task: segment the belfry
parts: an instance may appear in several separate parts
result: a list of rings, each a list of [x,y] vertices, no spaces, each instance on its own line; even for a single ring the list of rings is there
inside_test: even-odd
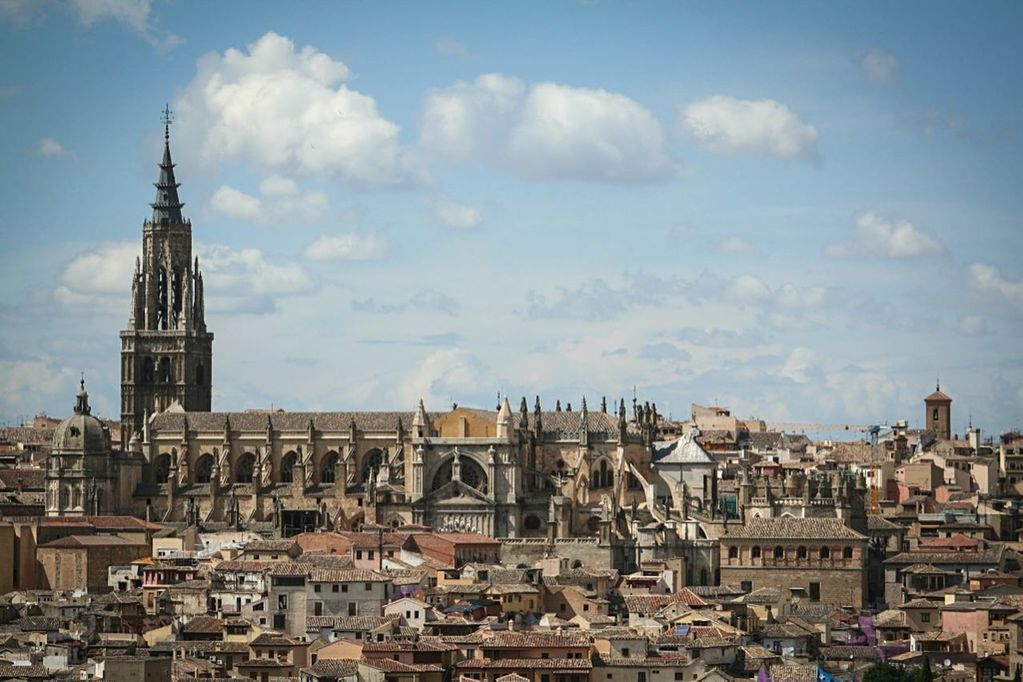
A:
[[[146,416],[164,410],[176,401],[186,411],[207,411],[211,410],[212,350],[213,334],[206,330],[203,280],[197,257],[193,260],[190,221],[184,219],[169,144],[171,113],[168,107],[164,110],[165,141],[151,219],[144,221],[142,255],[136,262],[131,288],[131,307],[127,329],[121,332],[121,449],[127,449],[132,438],[140,438]]]

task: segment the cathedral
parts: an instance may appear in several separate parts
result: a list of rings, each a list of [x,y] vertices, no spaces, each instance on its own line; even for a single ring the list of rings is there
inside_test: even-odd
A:
[[[458,407],[432,412],[421,402],[408,412],[211,412],[213,336],[206,326],[202,271],[192,252],[192,223],[184,217],[170,148],[169,115],[166,111],[163,152],[150,219],[143,222],[142,249],[131,282],[131,305],[126,329],[121,332],[121,446],[115,449],[104,426],[90,414],[83,383],[74,415],[60,426],[48,467],[47,513],[55,515],[131,513],[167,523],[248,528],[288,535],[318,528],[357,529],[364,524],[429,526],[442,531],[472,531],[500,537],[553,538],[613,533],[612,524],[621,523],[626,534],[625,509],[644,506],[656,487],[650,455],[657,424],[656,407],[634,403],[628,419],[624,400],[590,410],[584,397],[578,408],[543,410],[538,397],[530,408],[524,396],[515,411],[506,397],[493,411]]]

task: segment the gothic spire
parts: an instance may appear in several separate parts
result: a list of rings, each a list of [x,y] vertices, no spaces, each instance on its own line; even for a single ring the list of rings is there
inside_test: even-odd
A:
[[[153,212],[152,223],[157,224],[183,224],[181,209],[184,205],[179,199],[177,189],[181,184],[175,181],[174,169],[169,144],[169,127],[173,119],[168,105],[163,112],[163,121],[165,125],[165,146],[162,160],[159,165],[161,170],[158,180],[154,185],[157,189],[155,200],[151,205]]]

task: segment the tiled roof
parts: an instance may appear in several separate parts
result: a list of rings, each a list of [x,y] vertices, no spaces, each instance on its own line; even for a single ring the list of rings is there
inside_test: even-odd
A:
[[[223,630],[223,621],[218,618],[206,615],[192,617],[182,628],[182,631],[186,633],[207,634],[220,634]]]
[[[723,539],[738,538],[748,539],[791,540],[865,540],[865,537],[845,525],[839,518],[799,518],[783,517],[781,518],[754,518],[743,526],[729,532]]]
[[[312,672],[314,675],[324,677],[346,677],[358,674],[359,665],[359,661],[352,659],[320,659],[309,668],[305,669]]]
[[[678,592],[666,595],[629,595],[624,598],[629,613],[639,613],[651,615],[669,604],[679,603],[689,606],[697,607],[708,606],[707,602],[688,588],[683,588]]]
[[[885,517],[879,514],[868,514],[867,521],[867,529],[870,531],[885,531],[900,530],[905,527],[887,520]]]
[[[778,665],[770,666],[768,670],[768,678],[773,682],[816,682],[818,669],[816,664],[805,664],[785,665]]]
[[[399,618],[396,614],[386,616],[307,616],[306,621],[307,629],[329,628],[340,631],[369,631],[394,622]]]
[[[821,647],[821,654],[825,659],[840,660],[848,660],[852,659],[861,660],[875,660],[877,657],[877,650],[871,646],[835,645]]]
[[[444,672],[443,666],[428,664],[408,664],[393,660],[384,658],[376,659],[364,659],[363,662],[367,665],[376,668],[385,672],[406,673],[427,672]]]
[[[285,539],[279,539],[271,538],[269,539],[259,539],[251,541],[244,546],[244,552],[260,551],[277,552],[287,552],[296,547],[295,541],[289,538]]]
[[[300,643],[297,640],[282,634],[271,632],[263,632],[250,642],[250,646],[293,646]]]
[[[581,633],[562,634],[550,632],[499,632],[482,645],[484,649],[505,648],[553,648],[576,647],[588,647],[590,643],[588,636]]]
[[[20,481],[22,487],[27,490],[42,490],[44,486],[45,476],[45,470],[38,468],[2,468],[0,471],[0,488],[16,489]]]
[[[961,552],[957,551],[939,552],[927,552],[915,550],[900,553],[886,560],[884,564],[897,564],[901,563],[914,564],[920,563],[939,564],[968,564],[972,565],[985,564],[999,564],[1004,554],[1004,547],[997,546],[976,552]]]
[[[303,433],[307,432],[310,419],[317,431],[347,432],[353,419],[358,431],[395,431],[400,417],[405,428],[410,428],[414,412],[273,412],[253,411],[249,412],[165,412],[157,414],[151,422],[152,430],[180,432],[186,424],[190,431],[224,432],[225,419],[229,419],[232,431],[244,431],[265,432],[268,418],[274,431]]]
[[[513,658],[487,659],[467,659],[456,663],[456,669],[460,670],[493,669],[516,669],[531,670],[536,669],[574,671],[589,671],[592,667],[590,659],[549,658],[545,659],[533,658],[517,659]]]

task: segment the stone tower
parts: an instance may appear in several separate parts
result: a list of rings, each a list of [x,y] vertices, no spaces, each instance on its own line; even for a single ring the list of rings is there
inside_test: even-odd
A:
[[[951,438],[951,407],[952,399],[947,395],[941,392],[939,383],[934,392],[925,398],[925,429],[935,432],[938,438],[947,440]]]
[[[193,262],[190,221],[183,219],[169,144],[170,111],[165,109],[165,142],[151,219],[144,222],[142,257],[137,261],[132,282],[131,309],[127,329],[121,332],[122,378],[121,447],[126,450],[132,438],[140,435],[145,418],[177,402],[187,411],[211,411],[212,349],[213,334],[206,330],[202,276],[197,257]]]

